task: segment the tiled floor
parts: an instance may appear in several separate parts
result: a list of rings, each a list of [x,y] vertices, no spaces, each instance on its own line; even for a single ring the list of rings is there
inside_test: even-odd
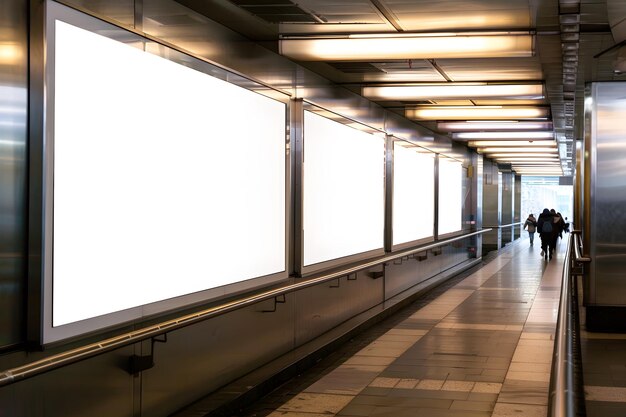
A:
[[[545,416],[547,411],[548,385],[565,244],[561,244],[557,256],[548,263],[539,256],[540,246],[530,247],[526,238],[502,249],[497,257],[479,269],[451,280],[398,314],[356,338],[306,373],[288,383],[242,413],[245,417],[260,416],[314,417],[321,416],[375,416],[386,417],[421,416],[436,417]]]

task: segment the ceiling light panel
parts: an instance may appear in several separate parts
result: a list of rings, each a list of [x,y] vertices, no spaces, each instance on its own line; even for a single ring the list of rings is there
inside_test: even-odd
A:
[[[492,98],[512,99],[516,98],[523,99],[543,99],[543,84],[497,84],[475,83],[443,83],[441,84],[405,84],[395,85],[365,86],[362,90],[362,95],[370,99],[379,101],[392,100],[406,101],[459,99]]]
[[[508,140],[504,141],[490,140],[484,140],[480,141],[470,141],[466,144],[471,147],[513,147],[511,148],[520,147],[528,148],[533,147],[551,147],[556,148],[557,144],[554,140],[542,140],[524,141]]]
[[[560,162],[558,158],[528,158],[514,157],[516,158],[499,159],[495,159],[495,161],[500,162],[506,162],[514,164],[518,163],[522,164],[533,165],[531,164],[547,165],[549,162],[555,165],[560,165]]]
[[[546,152],[538,153],[532,153],[514,152],[512,153],[485,153],[488,158],[495,159],[503,159],[519,157],[552,157],[556,154]]]
[[[551,131],[505,131],[500,132],[496,131],[492,131],[490,132],[461,132],[452,134],[452,139],[459,140],[485,140],[489,139],[498,140],[505,140],[509,139],[514,140],[554,139],[554,133]]]
[[[519,106],[465,106],[451,107],[420,106],[412,108],[405,109],[405,116],[410,119],[419,120],[483,120],[487,119],[491,120],[532,119],[546,119],[549,115],[549,109],[545,107]]]
[[[482,148],[477,148],[477,152],[486,154],[503,153],[543,153],[558,154],[557,148],[543,147],[522,147],[516,148],[512,147],[508,148],[504,147],[486,147]]]
[[[295,60],[306,61],[371,61],[395,59],[473,58],[516,57],[528,57],[533,55],[533,36],[528,34],[467,34],[457,33],[419,34],[399,33],[395,34],[354,34],[341,37],[286,37],[279,40],[279,53]]]
[[[549,130],[553,128],[552,122],[525,122],[507,121],[504,120],[500,121],[473,121],[451,122],[441,122],[437,124],[438,131],[455,132],[486,131],[510,131]]]

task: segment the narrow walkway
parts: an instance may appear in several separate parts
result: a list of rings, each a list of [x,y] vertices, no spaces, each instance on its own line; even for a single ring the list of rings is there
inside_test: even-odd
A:
[[[340,416],[439,417],[458,416],[469,417],[512,416],[545,417],[547,412],[548,384],[563,262],[566,244],[561,243],[556,257],[547,263],[539,256],[540,246],[529,247],[529,239],[521,239],[505,248],[491,261],[479,269],[452,280],[391,318],[364,333],[305,373],[277,390],[243,413],[245,417],[260,416],[317,417]]]

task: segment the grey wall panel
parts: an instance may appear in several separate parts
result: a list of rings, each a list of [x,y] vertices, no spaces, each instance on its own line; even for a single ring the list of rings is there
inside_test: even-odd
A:
[[[135,28],[135,3],[140,3],[133,0],[109,0],[105,1],[99,0],[64,0],[60,2],[80,10],[84,10],[96,15],[104,16],[108,19],[114,20],[118,24],[131,28]]]
[[[484,160],[483,180],[483,196],[482,205],[483,227],[491,227],[500,225],[501,199],[501,194],[502,190],[500,182],[500,176],[496,164],[488,160]],[[492,231],[483,234],[483,247],[488,250],[497,249],[501,248],[501,237],[499,228],[494,227]]]
[[[433,277],[438,274],[456,266],[464,262],[472,256],[469,251],[469,247],[475,245],[475,240],[469,238],[451,244],[442,248],[441,254],[435,256],[432,252],[428,252],[426,259],[421,260],[417,257],[412,257],[387,264],[385,268],[385,299],[389,299],[400,293]]]
[[[502,184],[501,207],[501,225],[509,225],[513,223],[514,214],[513,210],[514,188],[514,174],[510,172],[502,172]],[[504,245],[510,243],[513,239],[511,226],[502,228],[501,232],[502,234],[502,244]]]
[[[513,222],[517,223],[522,221],[521,204],[521,187],[522,189],[521,180],[521,175],[514,175],[514,192],[513,199],[514,197],[513,210]],[[517,239],[520,238],[522,230],[522,226],[515,226],[513,229],[514,234],[513,239]]]
[[[0,59],[0,348],[20,342],[24,339],[25,316],[24,312],[26,263],[26,257],[27,169],[26,151],[27,147],[27,81],[28,43],[27,0],[3,0],[0,4],[0,44],[5,48]]]
[[[626,278],[623,272],[626,267],[626,210],[626,148],[624,144],[624,120],[626,116],[626,103],[624,99],[626,88],[626,82],[608,82],[592,84],[592,116],[590,154],[591,162],[591,184],[590,207],[585,207],[590,216],[590,229],[586,231],[590,234],[591,276],[591,284],[595,289],[595,297],[591,300],[592,304],[607,306],[626,306]]]
[[[296,317],[295,338],[295,346],[300,346],[354,316],[383,302],[383,278],[374,279],[368,276],[369,272],[383,270],[382,266],[369,271],[363,271],[356,274],[356,281],[354,274],[350,276],[350,280],[346,277],[300,291],[295,294]]]
[[[439,259],[432,254],[429,250],[428,253],[424,253],[427,259],[419,260],[419,256],[390,263],[385,268],[385,299],[388,299],[436,275],[441,270]]]
[[[474,160],[473,164],[474,168],[473,186],[472,191],[474,201],[473,206],[475,210],[475,228],[480,231],[483,227],[483,198],[484,176],[484,169],[483,156],[478,154],[474,154]],[[477,258],[482,257],[482,245],[483,235],[476,236],[475,255]]]
[[[142,373],[142,417],[167,415],[202,397],[214,390],[277,357],[293,348],[293,312],[297,301],[295,295],[287,295],[284,304],[276,304],[276,312],[264,312],[264,310],[273,310],[275,304],[270,300],[168,334],[167,343],[156,343],[155,348],[155,367]]]
[[[109,417],[113,416],[120,417],[133,416],[133,395],[135,378],[126,371],[128,359],[133,353],[134,347],[130,346],[125,348],[59,369],[0,389],[0,415],[15,417]]]

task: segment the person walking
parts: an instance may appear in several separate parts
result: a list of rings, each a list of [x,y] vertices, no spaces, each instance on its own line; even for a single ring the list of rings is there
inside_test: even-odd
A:
[[[537,231],[540,235],[541,243],[541,251],[540,255],[544,257],[545,261],[552,258],[553,243],[552,241],[553,235],[553,216],[547,208],[544,208],[537,221]]]
[[[530,242],[530,246],[533,246],[534,238],[535,230],[536,232],[537,221],[534,216],[533,213],[530,213],[524,224],[523,229],[527,229],[529,236]]]

